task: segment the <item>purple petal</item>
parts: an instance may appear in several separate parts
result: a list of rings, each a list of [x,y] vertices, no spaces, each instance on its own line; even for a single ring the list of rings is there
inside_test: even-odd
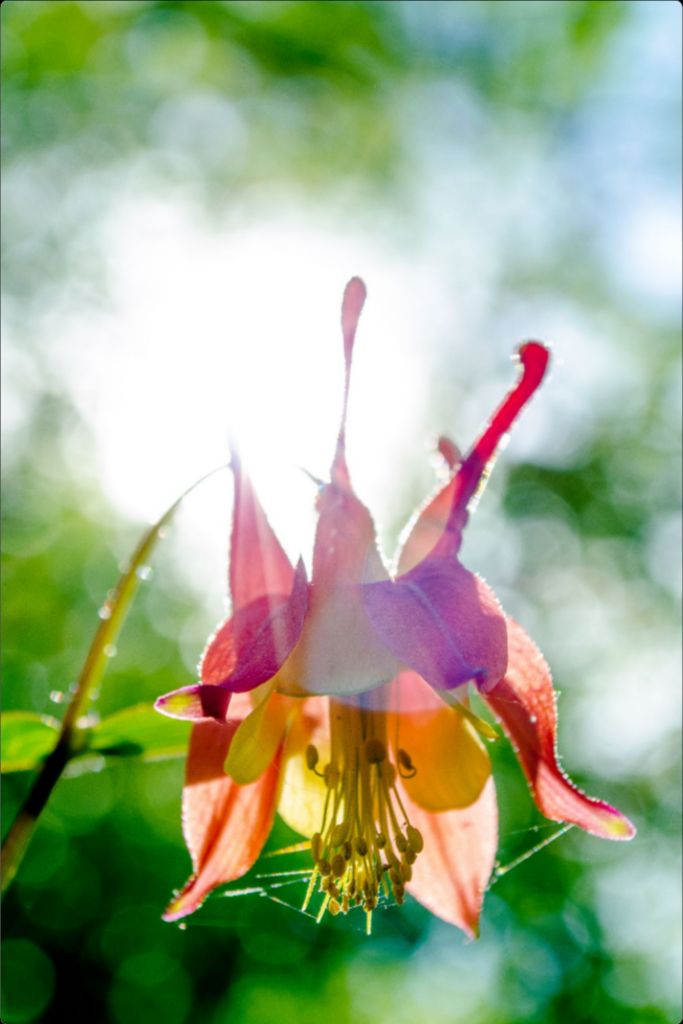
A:
[[[507,663],[507,635],[504,615],[496,597],[483,580],[467,570],[454,557],[440,558],[432,555],[396,580],[367,584],[362,589],[365,608],[377,636],[394,656],[418,673],[436,689],[451,689],[473,680],[484,691],[494,685],[504,674]]]
[[[252,615],[248,623],[239,622],[240,615],[235,615],[234,626],[238,656],[235,668],[225,683],[232,692],[243,692],[254,688],[274,676],[286,660],[299,640],[308,608],[308,585],[303,561],[298,561],[291,593],[285,601],[276,606],[266,603],[265,613],[260,616]]]

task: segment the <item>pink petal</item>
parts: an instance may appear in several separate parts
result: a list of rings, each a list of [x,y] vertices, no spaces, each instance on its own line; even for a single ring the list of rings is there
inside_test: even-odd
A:
[[[421,553],[423,557],[435,548],[434,539],[438,540],[438,553],[443,556],[457,553],[461,545],[463,529],[467,520],[469,504],[490,468],[500,442],[542,382],[548,367],[549,351],[542,343],[530,341],[519,347],[518,356],[522,371],[521,377],[505,398],[480,436],[459,466],[453,478],[421,513],[404,547],[403,569],[415,564],[416,554]],[[458,450],[448,439],[442,438],[439,444],[440,453],[454,468]]]
[[[374,524],[367,509],[353,492],[345,460],[345,421],[353,347],[358,320],[365,298],[365,285],[356,277],[347,284],[342,305],[342,323],[346,372],[343,410],[330,482],[321,489],[318,500],[318,521],[314,546],[312,579],[308,612],[299,644],[280,676],[282,686],[297,693],[346,694],[371,689],[392,678],[398,667],[395,659],[378,640],[365,612],[361,583],[389,579],[378,552]]]
[[[443,533],[454,499],[456,488],[456,478],[452,477],[418,512],[411,523],[406,539],[401,547],[398,563],[399,573],[405,573],[419,563],[433,550]]]
[[[394,584],[383,582],[364,587],[364,604],[379,638],[395,656],[437,688],[451,689],[473,679],[483,690],[492,687],[503,675],[507,661],[507,642],[504,616],[495,596],[485,583],[462,567],[455,558],[460,547],[469,504],[501,440],[541,382],[546,371],[549,357],[547,349],[538,342],[528,342],[518,350],[523,373],[454,475],[420,513],[402,550],[399,565],[403,571]],[[440,440],[440,452],[454,466],[458,451],[445,439]]]
[[[231,693],[223,687],[211,685],[197,684],[178,689],[162,696],[157,699],[154,706],[156,710],[169,717],[184,720],[188,719],[192,720],[213,719],[221,722],[225,719],[230,701]]]
[[[368,511],[350,490],[332,481],[321,493],[313,560],[313,570],[308,612],[299,644],[280,676],[294,687],[309,693],[332,694],[348,694],[371,689],[392,678],[398,667],[396,660],[378,638],[364,608],[362,579],[389,580],[377,552],[374,527]]]
[[[279,755],[256,782],[241,787],[225,774],[223,767],[237,723],[203,722],[194,727],[191,737],[183,799],[183,826],[186,842],[192,858],[194,872],[181,892],[170,904],[164,916],[165,920],[172,921],[193,913],[216,886],[233,880],[246,873],[256,860],[271,829],[277,800]]]
[[[301,634],[308,605],[308,587],[304,565],[299,561],[289,596],[274,594],[265,595],[240,608],[218,630],[209,642],[201,661],[200,670],[202,681],[207,684],[220,685],[233,692],[250,690],[274,676],[293,650]]]
[[[230,549],[230,588],[233,610],[237,610],[266,595],[289,593],[292,589],[294,570],[269,523],[249,478],[242,468],[238,456],[233,452],[232,463],[235,484],[234,505]]]
[[[535,341],[529,341],[520,346],[517,354],[522,370],[522,375],[503,401],[482,434],[460,466],[458,473],[460,484],[459,502],[464,506],[475,493],[483,473],[496,451],[504,435],[509,431],[519,414],[541,384],[549,365],[549,351],[543,344]]]
[[[555,698],[550,671],[541,653],[524,631],[515,621],[508,617],[509,663],[506,675],[486,696],[488,704],[500,719],[516,751],[537,805],[543,814],[550,819],[572,823],[597,836],[612,839],[631,839],[636,829],[625,816],[608,804],[587,796],[574,786],[558,765],[556,749],[557,724]]]
[[[471,937],[476,937],[483,899],[495,861],[498,835],[496,794],[493,779],[489,779],[477,800],[467,808],[435,813],[427,812],[412,802],[402,788],[401,795],[410,823],[421,832],[425,845],[414,863],[412,878],[406,888],[417,900],[435,915],[461,929]]]
[[[542,343],[530,341],[520,346],[517,354],[522,371],[520,378],[497,409],[489,423],[459,467],[455,477],[453,504],[444,536],[449,546],[455,544],[454,551],[458,550],[468,504],[475,495],[504,436],[508,432],[523,409],[542,382],[549,364],[549,351]]]
[[[350,487],[345,455],[345,435],[348,398],[353,350],[358,323],[367,294],[364,283],[359,277],[354,277],[347,283],[343,297],[341,319],[344,346],[345,378],[343,408],[332,471],[332,481]]]
[[[396,580],[369,584],[363,587],[363,598],[366,611],[378,638],[397,659],[410,667],[437,689],[452,689],[473,679],[482,689],[495,684],[505,671],[507,660],[507,647],[505,618],[496,598],[484,581],[464,568],[455,557],[439,557],[433,554]]]

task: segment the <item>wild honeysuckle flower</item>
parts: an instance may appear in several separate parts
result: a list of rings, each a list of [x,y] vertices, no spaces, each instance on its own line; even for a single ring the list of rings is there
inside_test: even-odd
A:
[[[275,811],[295,830],[310,839],[313,867],[306,905],[319,885],[323,912],[340,913],[360,904],[370,916],[384,894],[401,903],[407,890],[437,916],[475,935],[483,897],[493,866],[497,847],[497,804],[485,739],[497,734],[468,708],[467,684],[473,684],[501,722],[514,747],[539,810],[550,819],[572,823],[602,838],[631,839],[633,825],[612,806],[584,795],[567,778],[557,763],[555,698],[548,664],[521,627],[505,615],[489,586],[459,562],[458,554],[469,508],[490,469],[500,442],[541,382],[548,366],[548,349],[534,341],[519,348],[520,376],[467,456],[460,461],[454,444],[442,438],[438,446],[449,468],[449,479],[415,517],[398,557],[398,572],[392,579],[379,556],[371,514],[353,493],[345,456],[345,423],[353,345],[366,290],[357,277],[348,283],[341,308],[346,373],[342,419],[329,483],[320,486],[311,582],[301,561],[294,569],[271,528],[239,460],[232,458],[235,489],[229,576],[232,613],[208,643],[200,665],[201,683],[159,697],[156,707],[168,716],[198,719],[191,736],[183,801],[183,828],[195,871],[164,916],[173,921],[194,911],[214,887],[242,876],[255,862],[269,834]]]

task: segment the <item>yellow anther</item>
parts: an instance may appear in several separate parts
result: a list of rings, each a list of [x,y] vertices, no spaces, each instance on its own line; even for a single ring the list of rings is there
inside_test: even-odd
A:
[[[317,862],[321,859],[323,848],[322,836],[318,831],[311,836],[311,850],[314,862]]]
[[[411,865],[416,861],[417,855],[414,850],[410,846],[403,852],[403,859],[406,864]]]
[[[329,902],[327,908],[332,916],[336,916],[340,912],[341,908],[340,904],[338,903],[336,899],[332,898]]]
[[[342,904],[341,909],[344,914],[348,913],[349,909],[349,896],[345,893],[342,899]]]
[[[338,899],[340,896],[340,891],[337,885],[331,880],[327,891],[329,891],[330,897]]]
[[[412,877],[412,867],[408,864],[403,864],[401,872],[404,883],[410,881]]]
[[[408,848],[408,842],[406,838],[402,833],[398,832],[395,836],[395,841],[397,849],[401,852],[405,852]]]
[[[386,838],[382,832],[377,832],[375,839],[375,844],[379,849],[383,849],[386,845]]]
[[[365,757],[369,764],[378,764],[382,762],[386,759],[386,748],[384,743],[378,738],[372,737],[365,741]]]
[[[346,861],[350,861],[352,857],[353,849],[352,843],[348,840],[343,843],[343,854]]]
[[[347,839],[349,828],[348,822],[342,822],[335,825],[332,829],[330,835],[330,844],[333,846],[341,846]]]
[[[424,841],[422,835],[418,829],[408,824],[406,831],[409,846],[416,854],[421,852],[424,846]]]
[[[362,837],[357,837],[355,840],[355,848],[357,853],[362,857],[366,856],[368,849],[366,840]]]
[[[331,873],[332,869],[330,862],[325,859],[321,859],[323,860],[318,861],[317,866],[319,873],[323,876],[329,875]]]
[[[392,883],[392,887],[400,886],[403,882],[401,871],[395,868],[392,868],[389,873],[389,877]]]
[[[338,853],[333,856],[331,864],[332,872],[336,878],[340,878],[344,873],[346,869],[346,862],[342,853]]]
[[[323,778],[328,788],[333,789],[339,784],[339,772],[337,768],[331,764],[327,764],[323,772]]]
[[[309,744],[306,749],[305,756],[307,768],[312,771],[316,766],[319,760],[319,754],[315,745]]]

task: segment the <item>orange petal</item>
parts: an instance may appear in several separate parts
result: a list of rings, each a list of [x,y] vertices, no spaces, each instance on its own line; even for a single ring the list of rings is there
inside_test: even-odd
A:
[[[631,839],[636,829],[627,818],[609,804],[587,796],[571,783],[558,765],[556,750],[557,721],[554,691],[550,671],[541,653],[521,627],[508,617],[509,666],[505,677],[484,697],[501,722],[514,746],[538,807],[545,816],[553,820],[570,822],[599,837],[613,839]]]
[[[416,899],[435,915],[463,930],[469,937],[476,937],[483,899],[495,860],[497,845],[497,805],[493,779],[490,778],[477,800],[467,808],[436,813],[427,812],[411,801],[404,788],[403,795],[406,811],[411,824],[421,832],[425,846],[413,865],[413,875],[406,888]]]
[[[397,711],[389,716],[388,733],[395,750],[401,748],[409,754],[417,773],[411,778],[404,778],[403,786],[413,802],[428,811],[444,811],[469,806],[477,800],[491,774],[491,763],[485,747],[470,724],[456,707],[448,707],[433,692],[426,682],[414,673],[401,673],[397,681]],[[408,709],[402,695],[412,701],[414,710]]]
[[[194,912],[217,885],[236,879],[248,871],[257,858],[270,831],[276,805],[279,764],[277,756],[257,782],[241,787],[223,772],[223,766],[236,726],[235,722],[222,723],[207,721],[194,726],[191,737],[183,799],[183,828],[186,842],[192,858],[194,872],[182,891],[171,903],[164,916],[164,920],[175,920]]]

